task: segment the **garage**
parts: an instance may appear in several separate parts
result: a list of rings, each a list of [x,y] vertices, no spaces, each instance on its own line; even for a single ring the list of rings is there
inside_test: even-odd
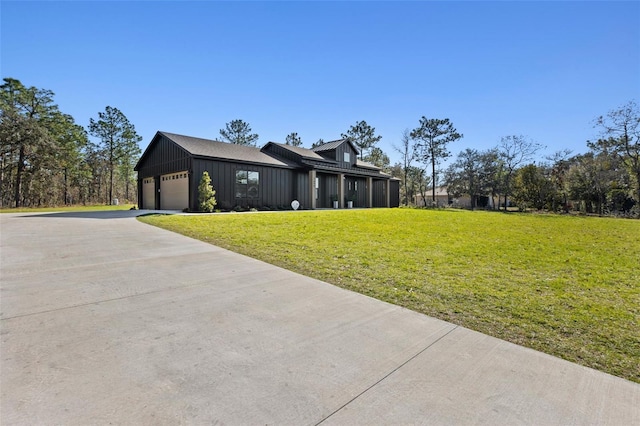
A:
[[[182,172],[174,173],[161,176],[160,187],[160,209],[177,210],[182,210],[188,208],[189,204],[189,183],[188,172],[184,171]]]
[[[155,180],[152,176],[151,178],[147,178],[143,179],[143,184],[142,188],[143,196],[142,200],[143,202],[140,208],[145,209],[155,209]]]

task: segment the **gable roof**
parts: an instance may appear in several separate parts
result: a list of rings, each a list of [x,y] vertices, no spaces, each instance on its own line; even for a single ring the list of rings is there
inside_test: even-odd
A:
[[[197,157],[215,158],[284,167],[292,167],[296,165],[283,159],[278,159],[263,152],[259,148],[234,144],[201,138],[186,136],[162,131],[158,131],[149,147],[153,144],[158,135],[164,136],[182,148],[190,154]]]
[[[317,152],[323,152],[327,151],[334,150],[345,142],[350,144],[353,150],[359,155],[359,150],[351,140],[346,138],[327,142],[320,145],[311,149],[312,151]]]
[[[352,168],[342,169],[337,162],[323,157],[317,153],[315,149],[310,149],[273,142],[267,143],[262,149],[255,147],[239,145],[207,139],[188,136],[162,131],[158,131],[140,158],[134,170],[139,171],[145,161],[161,140],[168,140],[176,145],[188,155],[198,158],[209,159],[217,159],[244,163],[286,168],[314,168],[331,171],[342,170],[348,173],[371,176],[391,177],[375,165],[357,159]],[[347,138],[323,144],[320,148],[324,147],[323,151],[337,148],[344,143],[351,143]],[[282,155],[283,149],[293,155]],[[271,146],[279,148],[270,150]]]

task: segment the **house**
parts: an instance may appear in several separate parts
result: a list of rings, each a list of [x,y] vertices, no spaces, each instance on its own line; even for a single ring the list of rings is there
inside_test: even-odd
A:
[[[141,209],[198,210],[198,185],[205,170],[211,177],[219,209],[243,208],[272,209],[290,208],[292,200],[298,200],[301,209],[332,208],[334,199],[338,201],[338,207],[344,208],[350,200],[354,207],[399,207],[399,181],[375,166],[357,159],[358,150],[351,141],[344,139],[328,142],[312,149],[297,147],[271,142],[260,148],[239,145],[158,131],[134,168],[138,173],[138,202]]]
[[[471,198],[467,193],[457,197],[450,195],[446,186],[435,187],[436,202],[438,207],[447,207],[472,208],[472,202]],[[476,208],[485,208],[493,206],[493,201],[491,197],[483,196],[478,196],[476,202]],[[433,193],[431,188],[427,188],[425,192],[426,204],[427,206],[431,206],[432,202]],[[424,200],[421,194],[415,194],[415,205],[420,207],[425,206]]]

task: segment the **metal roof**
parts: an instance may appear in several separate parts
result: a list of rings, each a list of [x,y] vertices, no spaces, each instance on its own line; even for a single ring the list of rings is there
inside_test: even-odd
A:
[[[259,148],[234,144],[206,139],[193,137],[165,132],[158,132],[166,137],[184,149],[192,155],[197,156],[232,160],[255,163],[284,167],[292,167],[297,165],[282,159],[277,159],[260,150]]]
[[[356,159],[356,167],[363,168],[371,169],[376,170],[380,170],[380,167],[377,166],[368,162],[363,161],[359,159]]]
[[[343,138],[338,140],[332,141],[327,142],[323,144],[310,149],[315,152],[322,152],[327,151],[334,150],[345,142],[349,143],[356,153],[360,153],[358,149],[353,142],[348,139]]]
[[[269,142],[263,149],[264,150],[270,144],[276,145],[293,153],[303,158],[312,159],[320,161],[329,161],[312,150],[306,148],[293,146],[285,144],[273,142]]]

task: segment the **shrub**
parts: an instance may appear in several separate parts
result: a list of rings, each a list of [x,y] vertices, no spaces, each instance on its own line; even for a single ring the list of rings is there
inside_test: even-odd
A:
[[[203,212],[208,212],[210,213],[214,211],[216,205],[216,201],[215,194],[216,192],[211,184],[211,180],[207,171],[204,171],[198,187],[198,194],[199,210]]]

